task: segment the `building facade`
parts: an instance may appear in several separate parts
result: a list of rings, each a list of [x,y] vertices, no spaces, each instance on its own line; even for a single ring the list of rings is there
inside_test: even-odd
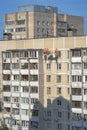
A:
[[[3,91],[2,98],[4,102],[3,103],[3,114],[2,112],[3,122],[10,128],[8,129],[14,130],[23,129],[21,130],[36,129],[41,129],[41,124],[39,121],[39,119],[42,123],[41,119],[42,121],[43,114],[41,115],[42,108],[40,104],[42,104],[41,102],[43,101],[43,97],[42,95],[42,99],[40,95],[41,93],[43,94],[43,85],[44,87],[43,78],[43,70],[42,51],[40,50],[9,50],[2,52],[2,57],[3,71],[2,69],[3,76],[3,80],[2,85]]]
[[[52,38],[38,39],[22,40],[0,41],[0,79],[2,86],[2,96],[3,106],[2,119],[7,122],[10,127],[17,128],[26,129],[26,130],[30,127],[31,130],[41,129],[46,130],[58,130],[63,130],[67,129],[68,130],[72,130],[73,124],[72,119],[71,117],[74,112],[73,106],[71,109],[70,90],[71,83],[70,80],[70,66],[71,62],[70,51],[71,48],[76,48],[86,47],[87,45],[87,37],[83,36],[81,37],[74,37]],[[33,95],[33,97],[38,97],[39,101],[39,105],[40,109],[38,108],[38,113],[39,113],[37,117],[30,115],[31,116],[25,114],[29,112],[31,106],[31,114],[33,113],[32,108],[34,104],[27,104],[27,101],[25,101],[27,97],[31,100],[32,96]],[[30,73],[31,71],[31,75],[36,74],[37,74],[38,71],[38,75],[41,79],[37,81],[38,85],[38,87],[34,80],[32,83],[35,83],[34,86],[31,85],[31,87],[37,87],[39,92],[33,94],[33,93],[38,90],[32,90],[31,94],[25,88],[29,89],[29,83],[31,83],[32,82],[30,80],[26,81],[21,81],[24,79],[30,77]],[[36,70],[27,68],[27,63],[28,65],[30,60],[34,62],[34,64],[37,59],[39,67]],[[37,51],[37,55],[38,54],[36,58],[32,57],[30,59],[29,55],[30,51]],[[7,52],[11,54],[11,58],[6,58],[5,64],[3,57],[4,53],[8,56]],[[37,118],[39,123],[33,122],[33,124],[28,125],[27,121],[36,121],[36,117]],[[17,67],[19,66],[14,63],[17,62],[17,58],[19,59],[17,64],[20,64],[20,67],[18,69],[14,69],[11,67]],[[24,52],[28,52],[25,57],[21,57],[21,52],[24,53]],[[9,122],[8,123],[8,119],[17,119],[13,123],[9,121]],[[25,64],[25,69],[21,68],[23,67],[21,66]],[[9,78],[7,77],[11,78],[10,81],[5,81]],[[34,128],[29,126],[32,126],[34,123]],[[28,94],[30,94],[31,99],[30,99]],[[23,101],[24,101],[22,104],[22,98],[24,98]],[[7,68],[10,70],[5,70],[5,68]],[[28,119],[28,117],[32,117],[29,120]],[[17,52],[17,55],[13,53]],[[4,98],[6,95],[8,98]],[[9,97],[12,97],[10,101]],[[20,106],[21,110],[18,110]],[[26,121],[26,125],[24,121],[24,119]],[[36,127],[38,123],[38,128],[36,128]],[[19,86],[16,86],[16,82],[17,84]],[[74,109],[77,111],[77,108]],[[37,114],[37,112],[35,113],[32,114]],[[74,130],[78,129],[78,127],[75,129]],[[20,53],[20,57],[18,56]],[[27,60],[28,58],[29,60],[28,62]],[[9,84],[10,82],[10,86],[9,88]],[[13,112],[12,114],[9,112]],[[77,121],[75,124],[77,125]],[[8,101],[5,100],[9,99]],[[7,117],[9,118],[4,119]],[[9,67],[10,64],[10,69]],[[14,81],[17,80],[19,81]],[[11,86],[11,91],[10,89]],[[8,106],[9,108],[6,107]],[[70,113],[73,112],[72,114]],[[21,117],[20,115],[21,112]]]
[[[87,48],[74,48],[76,49],[71,49],[71,107],[72,109],[71,108],[72,114],[72,130],[87,130]]]
[[[4,22],[4,30],[5,34],[11,34],[9,38],[10,39],[21,39],[38,38],[55,37],[64,37],[68,36],[68,30],[71,29],[72,31],[73,36],[79,36],[84,35],[84,21],[83,17],[79,16],[73,16],[65,14],[59,14],[58,11],[57,7],[53,7],[49,6],[48,7],[36,5],[31,5],[33,6],[25,6],[19,7],[19,8],[17,13],[7,14],[5,15]]]

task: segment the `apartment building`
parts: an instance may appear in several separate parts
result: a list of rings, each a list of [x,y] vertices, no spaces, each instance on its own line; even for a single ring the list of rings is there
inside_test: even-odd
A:
[[[28,6],[20,6],[17,13],[7,14],[5,15],[4,20],[4,34],[9,33],[7,34],[11,34],[10,35],[9,39],[21,39],[38,38],[55,37],[64,37],[68,36],[68,30],[70,30],[71,28],[73,36],[79,36],[84,35],[84,21],[83,17],[79,16],[74,16],[66,14],[59,14],[58,11],[57,7],[55,7],[47,6],[49,7],[37,5],[30,5]]]
[[[41,94],[43,95],[43,90],[44,86],[43,79],[43,70],[42,51],[40,50],[34,50],[30,49],[32,50],[11,50],[3,51],[2,54],[2,62],[3,70],[2,68],[3,78],[2,85],[3,91],[2,95],[3,103],[3,111],[2,115],[3,121],[11,130],[17,130],[22,129],[20,130],[41,129],[42,127],[42,120],[43,114],[41,114],[43,110],[42,106],[40,104],[43,100],[43,96],[41,98]],[[38,121],[40,120],[41,122]]]
[[[73,122],[72,118],[71,118],[73,114],[81,110],[75,106],[71,106],[71,99],[75,102],[71,97],[70,99],[70,87],[72,82],[70,82],[70,73],[72,74],[70,70],[71,57],[70,56],[70,49],[73,48],[77,48],[86,47],[87,45],[87,37],[85,36],[79,37],[68,37],[37,39],[22,40],[18,40],[0,41],[0,79],[2,86],[2,96],[3,106],[2,119],[7,123],[10,128],[26,130],[30,127],[30,130],[40,130],[40,128],[44,130],[63,130],[67,129],[68,130],[72,130],[72,127],[76,125],[76,129],[73,128],[75,130],[79,129],[76,124],[82,124],[80,123],[75,122],[75,124],[73,125],[74,122]],[[30,63],[36,63],[37,60],[38,65],[37,69],[29,69]],[[32,103],[31,99],[33,98],[38,98],[38,109],[35,108],[35,102]],[[37,81],[31,81],[29,77],[34,75],[33,74],[38,76],[37,83],[35,82]],[[32,51],[36,51],[36,57],[30,57],[30,52]],[[33,87],[38,88],[38,90],[39,91],[33,89],[31,92],[27,90]],[[77,100],[77,98],[80,100],[77,95],[74,99]],[[27,104],[28,100],[31,101]],[[21,68],[23,64],[24,68]],[[30,115],[26,113],[30,112]],[[24,98],[28,98],[29,99],[27,100]],[[38,114],[36,118],[36,115],[33,114]],[[9,54],[11,56],[8,58]],[[28,80],[23,80],[26,78]],[[72,93],[72,98],[73,96],[73,91]],[[38,112],[33,111],[38,110]],[[9,120],[12,118],[14,120]],[[37,93],[33,93],[36,92],[37,91]],[[16,62],[17,64],[14,63]],[[85,124],[86,126],[86,121]]]
[[[71,49],[71,99],[72,115],[72,130],[87,130],[87,49],[86,47],[84,48],[79,48]]]

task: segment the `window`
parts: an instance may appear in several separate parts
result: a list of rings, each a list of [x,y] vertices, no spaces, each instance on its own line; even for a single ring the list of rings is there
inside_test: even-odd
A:
[[[51,75],[47,75],[46,80],[47,78],[47,82],[51,82]]]
[[[72,69],[77,69],[75,70],[80,69],[82,68],[82,64],[80,63],[73,63],[72,65]],[[83,64],[85,65],[87,64]],[[84,66],[84,67],[85,67],[86,66]]]
[[[14,79],[15,80],[19,80],[19,75],[13,75]]]
[[[28,51],[21,51],[20,53],[20,57],[28,57]]]
[[[84,95],[87,95],[87,89],[84,89]]]
[[[58,111],[58,118],[61,118],[62,116],[62,112],[60,111]]]
[[[67,58],[71,57],[70,56],[70,52],[68,50],[67,52]]]
[[[40,21],[37,21],[37,25],[40,25]]]
[[[12,86],[12,92],[19,92],[19,86]]]
[[[47,65],[47,69],[51,69],[51,64],[49,62]]]
[[[42,21],[42,25],[45,25],[45,21]]]
[[[50,105],[51,105],[51,99],[47,99],[47,106]]]
[[[81,82],[82,80],[82,76],[80,76],[74,75],[76,76],[72,76],[72,82]]]
[[[58,63],[57,65],[57,69],[60,70],[61,68],[61,63]]]
[[[75,57],[80,57],[81,55],[81,50],[79,49],[75,50],[72,50],[72,56]]]
[[[69,74],[67,77],[67,81],[69,84]]]
[[[19,97],[12,97],[12,102],[14,103],[18,103],[19,101]]]
[[[3,74],[3,80],[9,81],[10,79],[10,75],[8,74]]]
[[[61,75],[57,75],[56,83],[57,82],[58,83],[59,82],[60,84],[61,80]]]
[[[57,105],[60,106],[61,106],[61,100],[59,98],[57,101]]]
[[[21,75],[21,81],[28,81],[28,75]]]
[[[38,110],[33,110],[35,109],[31,110],[31,115],[34,116],[38,116]]]
[[[57,90],[57,94],[61,94],[61,88],[58,87]]]
[[[15,119],[13,120],[13,124],[17,126],[18,125],[20,124],[20,121]]]
[[[70,70],[70,65],[71,64],[67,63],[67,70]]]
[[[87,82],[87,74],[85,77],[85,82]]]
[[[38,93],[38,87],[31,87],[31,93]]]
[[[51,110],[48,110],[47,112],[47,116],[50,121],[51,118]]]
[[[83,65],[85,70],[86,68],[87,70],[87,63],[85,63]]]
[[[84,102],[84,109],[87,109],[87,102]]]
[[[10,102],[11,98],[10,97],[6,97],[5,95],[4,100],[6,102]]]
[[[29,51],[29,57],[36,58],[37,56],[37,51]]]
[[[27,86],[22,86],[22,92],[29,92],[29,87]]]
[[[19,63],[12,63],[12,69],[19,69]]]
[[[25,24],[25,20],[16,20],[16,24],[19,25]]]
[[[30,81],[38,81],[38,75],[30,75]]]
[[[16,32],[21,32],[26,31],[26,28],[24,27],[20,27],[22,28],[16,28]]]
[[[3,91],[6,92],[10,92],[10,86],[8,85],[4,85],[3,87]]]
[[[61,51],[58,51],[58,57],[61,58]]]
[[[38,69],[38,63],[30,63],[30,69]]]
[[[12,25],[16,22],[14,21],[6,21],[5,24],[8,25]]]
[[[19,52],[12,52],[12,58],[20,57],[19,56]]]
[[[72,101],[72,108],[81,108],[82,106],[82,105],[81,101]]]
[[[21,69],[28,69],[28,63],[21,63]]]
[[[36,98],[31,98],[31,104],[34,104],[38,102],[38,99]]]
[[[3,70],[10,70],[10,63],[3,63]]]
[[[29,121],[22,120],[22,126],[25,127],[29,127]]]
[[[72,88],[72,95],[81,95],[81,88]]]
[[[23,97],[22,99],[21,97],[21,103],[28,104],[29,104],[29,98],[27,98]]]
[[[3,58],[10,58],[11,55],[10,52],[3,52],[2,54]]]
[[[57,126],[58,130],[59,130],[63,129],[61,127],[61,123],[57,123],[59,124]]]
[[[31,124],[30,124],[32,128],[36,128],[34,129],[38,128],[38,122],[34,121],[31,121]]]
[[[70,94],[70,88],[67,88],[67,93]]]
[[[51,88],[49,87],[47,87],[47,94],[51,94]]]
[[[22,115],[29,115],[29,113],[28,109],[22,109]]]
[[[12,113],[15,115],[19,115],[20,114],[20,110],[15,108],[13,108]]]

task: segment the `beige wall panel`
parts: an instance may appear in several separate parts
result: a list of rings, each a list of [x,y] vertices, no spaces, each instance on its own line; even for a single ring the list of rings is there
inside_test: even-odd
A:
[[[68,37],[63,39],[65,39],[64,43],[65,41],[65,48],[73,48],[74,44],[74,37]]]
[[[84,37],[76,37],[76,43],[75,47],[86,47],[86,37],[82,36]]]
[[[63,48],[64,44],[63,46],[63,38],[54,38],[53,41],[54,39],[53,44],[54,42],[54,48]]]

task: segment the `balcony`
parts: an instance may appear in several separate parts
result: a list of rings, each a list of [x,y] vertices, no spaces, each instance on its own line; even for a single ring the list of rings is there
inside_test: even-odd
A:
[[[87,69],[84,69],[83,71],[83,75],[87,75]]]
[[[29,104],[25,104],[21,103],[21,109],[26,109],[24,108],[29,109]]]
[[[78,127],[76,126],[81,127],[82,127],[82,120],[78,120],[80,121],[72,121],[72,126],[76,127],[74,126]]]
[[[34,75],[34,74],[38,75],[38,70],[34,69],[32,70],[30,70],[30,74]]]
[[[31,121],[35,121],[38,122],[39,121],[39,117],[37,116],[33,116],[31,115],[30,119],[31,117]]]
[[[19,74],[19,70],[15,70],[17,69],[13,70],[12,69],[12,74],[15,74],[13,75],[17,74],[18,75]]]
[[[28,75],[29,74],[29,70],[27,69],[21,69],[20,72],[22,74]]]
[[[5,118],[10,118],[10,114],[6,113],[4,113],[3,116]]]
[[[29,97],[29,92],[25,93],[27,92],[22,92],[21,95],[21,97]]]
[[[83,56],[83,62],[87,62],[87,56]]]
[[[29,81],[21,81],[21,86],[28,86],[29,85]]]
[[[4,58],[3,61],[5,63],[10,63],[10,61],[11,63],[10,58]]]
[[[82,96],[72,95],[72,100],[77,101],[82,101]]]
[[[87,99],[87,95],[84,95],[83,98],[83,99],[86,103]]]
[[[3,92],[3,96],[11,97],[9,96],[11,96],[11,92]]]
[[[13,95],[11,96],[15,97],[19,97],[19,93],[17,92],[15,92],[11,94]]]
[[[36,94],[34,93],[33,95],[31,92],[30,97],[33,98],[39,98],[39,94],[38,93]]]
[[[5,102],[4,100],[4,107],[11,107],[10,102]]]
[[[81,62],[81,57],[72,57],[71,60],[71,62]]]
[[[30,86],[39,86],[39,82],[38,81],[34,82],[36,81],[32,82],[34,81],[30,81]]]
[[[11,81],[3,81],[3,85],[10,85],[11,83]]]
[[[72,70],[72,75],[81,75],[82,74],[82,70]]]
[[[19,81],[12,81],[12,86],[19,86]]]
[[[12,72],[9,70],[3,70],[3,74],[10,74]]]
[[[72,82],[72,88],[82,88],[82,82]]]
[[[75,113],[82,113],[82,108],[72,108],[72,112]]]
[[[12,63],[18,63],[19,62],[19,58],[12,58]]]
[[[38,63],[38,59],[30,59],[30,63]]]
[[[29,121],[29,115],[21,115],[21,120],[27,119],[25,120],[28,121]]]

